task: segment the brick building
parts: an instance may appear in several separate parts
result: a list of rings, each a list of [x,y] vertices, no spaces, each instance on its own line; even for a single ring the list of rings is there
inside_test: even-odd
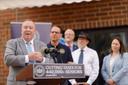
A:
[[[86,31],[90,32],[90,30],[94,33],[99,31],[101,32],[105,30],[106,29],[113,29],[108,32],[114,31],[120,30],[123,32],[127,32],[128,30],[128,0],[102,0],[97,2],[95,1],[90,2],[86,2],[67,4],[58,5],[39,7],[41,8],[36,7],[32,8],[28,8],[18,9],[20,8],[14,9],[0,10],[0,61],[0,85],[5,85],[6,83],[6,79],[8,71],[8,69],[4,63],[3,60],[4,47],[7,40],[10,39],[10,22],[13,21],[22,21],[26,19],[31,19],[38,22],[51,22],[54,24],[61,26],[63,29],[64,30],[68,28],[71,28],[75,30],[76,31]]]

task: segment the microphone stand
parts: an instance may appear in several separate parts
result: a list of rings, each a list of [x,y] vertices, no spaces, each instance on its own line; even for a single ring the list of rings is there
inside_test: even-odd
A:
[[[61,63],[64,63],[62,58],[62,54],[60,53],[59,52],[59,56]]]
[[[56,54],[57,53],[54,52],[50,53],[50,54],[53,59],[55,63],[58,63],[58,61],[56,57]]]
[[[64,49],[59,49],[59,51],[55,49],[51,51],[50,54],[53,59],[55,63],[64,63],[63,58],[63,54],[65,53]]]

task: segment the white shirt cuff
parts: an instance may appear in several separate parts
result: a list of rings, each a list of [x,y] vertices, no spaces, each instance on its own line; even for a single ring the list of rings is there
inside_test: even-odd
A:
[[[88,80],[87,83],[90,85],[92,85],[92,81]]]
[[[25,63],[29,63],[29,59],[28,55],[25,55]]]
[[[42,63],[45,63],[46,60],[44,56],[43,59]]]
[[[75,79],[71,79],[68,81],[72,84],[70,85],[73,85],[77,83]]]

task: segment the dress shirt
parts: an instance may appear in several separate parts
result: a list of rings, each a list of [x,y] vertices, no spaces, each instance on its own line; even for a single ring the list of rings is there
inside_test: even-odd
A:
[[[92,85],[92,84],[96,79],[98,75],[99,71],[99,61],[98,56],[96,51],[88,47],[86,47],[82,50],[84,50],[83,55],[84,55],[83,60],[84,68],[85,72],[85,76],[89,76],[89,79],[87,81],[88,84]],[[72,55],[74,63],[78,64],[79,57],[81,50],[80,48],[72,52]]]
[[[111,57],[110,60],[110,78],[112,78],[112,71],[113,65],[116,59],[115,57]]]
[[[113,66],[116,59],[119,58],[120,55],[115,55],[117,56],[111,56],[110,59],[110,78],[112,78],[112,71],[113,73],[112,69],[113,71]]]
[[[65,45],[69,47],[71,51],[72,52],[76,50],[77,49],[78,49],[77,45],[74,43],[70,44],[70,47],[68,43],[65,43]]]

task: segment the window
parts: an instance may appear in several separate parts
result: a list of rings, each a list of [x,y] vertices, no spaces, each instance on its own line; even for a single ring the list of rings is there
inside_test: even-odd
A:
[[[93,30],[95,29],[91,30],[93,29],[89,30],[77,30],[76,33],[77,36],[80,31],[84,31],[88,33],[90,38],[91,38],[91,44],[90,42],[89,46],[97,51],[99,55],[99,59],[100,58],[104,56],[103,54],[110,49],[111,43],[111,39],[113,35],[119,35],[121,38],[127,50],[128,48],[128,43],[127,45],[128,41],[128,26],[118,26],[120,27],[115,27],[101,28],[97,29]]]

